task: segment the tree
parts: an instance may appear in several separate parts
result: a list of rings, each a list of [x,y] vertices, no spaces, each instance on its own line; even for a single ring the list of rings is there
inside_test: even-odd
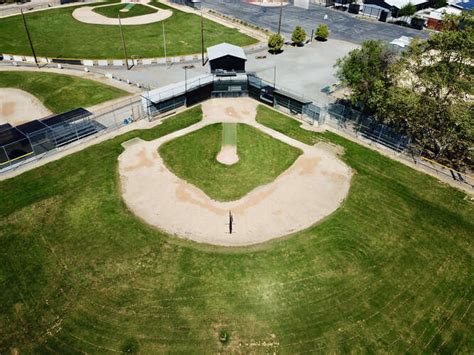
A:
[[[271,53],[279,53],[284,43],[284,38],[279,34],[274,34],[272,35],[271,35],[268,41],[268,46]]]
[[[370,40],[363,43],[360,49],[356,49],[352,51],[346,56],[336,62],[337,76],[343,84],[349,86],[352,91],[351,97],[353,104],[361,108],[362,112],[370,115],[375,114],[380,110],[380,106],[383,105],[388,88],[392,85],[391,76],[391,65],[397,58],[396,53],[385,43],[380,41]]]
[[[408,18],[406,17],[413,16],[416,12],[417,10],[415,5],[414,5],[410,2],[409,2],[401,8],[398,13],[398,16]]]
[[[305,41],[306,37],[306,33],[300,26],[296,26],[296,27],[292,34],[292,41],[298,45],[300,45]]]
[[[472,167],[472,147],[474,147],[474,121],[473,117],[474,107],[472,96],[474,92],[474,70],[472,64],[474,60],[474,39],[473,14],[455,18],[449,17],[446,21],[451,24],[442,32],[434,34],[427,40],[414,40],[397,64],[398,76],[395,86],[388,91],[386,103],[378,113],[385,121],[398,127],[409,135],[414,146],[425,156],[457,169]]]
[[[315,35],[316,39],[324,41],[327,40],[329,33],[329,29],[327,25],[325,24],[321,24],[316,28],[316,32]]]
[[[435,0],[434,4],[434,8],[436,9],[444,7],[447,5],[447,0]]]
[[[474,65],[474,13],[464,13],[460,16],[445,15],[443,19],[443,31],[435,34],[426,40],[413,40],[402,56],[394,56],[385,45],[375,41],[364,42],[361,48],[353,51],[347,56],[337,62],[337,76],[352,89],[352,101],[361,107],[364,113],[373,115],[377,119],[396,128],[411,139],[411,145],[418,153],[458,170],[473,168],[474,127]]]

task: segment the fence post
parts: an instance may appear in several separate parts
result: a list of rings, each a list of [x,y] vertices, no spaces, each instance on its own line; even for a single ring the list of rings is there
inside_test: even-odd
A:
[[[380,141],[381,136],[383,132],[385,126],[383,124],[381,130],[377,139],[377,143],[381,142]]]
[[[2,148],[4,152],[7,159],[8,165],[11,166],[11,162],[9,157],[6,151],[5,146],[2,146]]]

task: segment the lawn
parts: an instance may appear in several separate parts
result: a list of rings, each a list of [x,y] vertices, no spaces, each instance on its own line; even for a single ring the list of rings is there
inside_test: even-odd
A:
[[[128,12],[121,12],[120,10],[130,5],[131,4],[121,4],[109,6],[104,6],[96,7],[93,11],[107,17],[112,18],[116,18],[120,15],[121,18],[126,18],[145,15],[154,13],[159,11],[150,7],[138,4],[134,4],[134,6],[130,8]]]
[[[461,192],[366,148],[330,133],[322,137],[345,148],[344,159],[355,171],[349,196],[341,208],[321,223],[295,235],[255,247],[231,249],[201,245],[170,236],[145,225],[126,208],[120,196],[117,157],[123,150],[120,144],[134,137],[150,140],[197,122],[201,114],[199,107],[180,114],[151,130],[128,133],[0,183],[0,288],[0,354],[16,350],[23,353],[108,353],[139,347],[141,353],[231,353],[348,353],[472,353],[474,349],[472,333],[473,315],[473,206]],[[225,346],[219,340],[221,330],[230,336]],[[288,118],[273,112],[276,123]]]
[[[258,108],[257,114],[256,121],[261,124],[269,127],[292,138],[300,141],[304,143],[309,145],[313,145],[322,139],[322,135],[314,132],[305,130],[300,128],[300,123],[295,120],[289,120],[286,116],[282,115],[276,115],[274,110],[272,110],[264,106],[260,105]]]
[[[119,26],[85,24],[73,19],[72,14],[76,6],[29,13],[26,17],[34,46],[37,55],[55,58],[86,58],[97,59],[122,58],[123,54]],[[167,56],[172,56],[201,53],[201,21],[199,16],[174,9],[155,1],[150,4],[159,8],[170,9],[174,12],[171,17],[161,22],[145,25],[123,26],[127,49],[129,56],[148,57],[164,57],[163,32],[163,24],[165,31]],[[32,55],[21,16],[14,16],[0,19],[0,53],[27,55]],[[250,45],[258,41],[236,30],[205,19],[204,24],[204,38],[206,47],[225,42],[241,46]],[[93,6],[91,3],[85,6]]]
[[[277,140],[248,125],[242,124],[237,124],[237,149],[239,157],[239,162],[231,166],[223,165],[215,159],[221,148],[223,137],[223,125],[219,123],[210,125],[189,134],[166,143],[160,147],[159,152],[164,162],[169,169],[178,176],[200,188],[211,198],[220,201],[229,201],[239,199],[258,186],[271,182],[291,165],[302,152],[298,149]]]
[[[0,87],[15,88],[23,90],[35,96],[51,111],[55,113],[59,113],[80,107],[89,107],[113,99],[128,95],[126,91],[97,82],[73,76],[43,72],[17,71],[0,71]]]

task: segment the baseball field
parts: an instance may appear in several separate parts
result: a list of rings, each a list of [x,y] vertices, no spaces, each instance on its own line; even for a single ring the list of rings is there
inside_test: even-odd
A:
[[[52,9],[45,11],[32,12],[25,15],[32,41],[37,55],[53,58],[81,58],[100,59],[123,58],[123,50],[119,26],[106,25],[111,17],[116,17],[116,6],[122,5],[106,6],[114,3],[114,1]],[[135,19],[134,26],[123,26],[123,32],[129,57],[144,58],[165,57],[165,42],[167,56],[189,55],[201,52],[201,18],[197,15],[181,11],[154,0],[146,7],[140,5],[132,8],[130,12],[120,13],[122,17],[134,16],[124,20]],[[21,16],[17,15],[0,19],[0,53],[32,56],[32,54]],[[254,44],[258,41],[234,29],[204,18],[204,41],[206,48],[224,41],[239,46]],[[104,24],[92,24],[79,21],[73,15],[74,11],[84,6],[91,7],[104,16]],[[153,16],[154,8],[158,13],[171,11],[172,15],[165,19],[152,23],[140,24],[140,15]]]
[[[0,183],[0,259],[0,353],[146,353],[169,352],[192,353],[311,353],[316,352],[403,353],[470,353],[474,347],[472,335],[473,313],[473,205],[464,193],[365,147],[329,132],[318,133],[302,129],[299,122],[263,106],[257,107],[254,127],[237,124],[237,143],[240,161],[227,169],[236,169],[233,189],[218,188],[227,183],[213,158],[222,140],[222,125],[198,126],[207,119],[205,107],[197,106],[167,119],[153,128],[126,133]],[[190,185],[200,186],[211,195],[222,200],[235,198],[249,189],[245,177],[254,186],[273,180],[296,159],[301,159],[294,147],[334,147],[342,164],[351,170],[350,189],[337,210],[309,228],[260,244],[232,248],[198,243],[168,234],[143,222],[125,203],[119,157],[134,147],[123,148],[122,144],[136,138],[144,146],[172,137],[152,155],[168,162],[167,166]],[[143,168],[153,168],[143,154]],[[279,222],[277,213],[269,224]],[[236,218],[236,231],[243,227]]]

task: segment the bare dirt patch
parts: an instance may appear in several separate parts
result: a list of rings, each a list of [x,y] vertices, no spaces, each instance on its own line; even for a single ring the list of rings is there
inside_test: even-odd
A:
[[[0,124],[8,123],[14,126],[36,119],[46,117],[52,113],[34,96],[22,90],[10,88],[0,88]]]
[[[123,197],[129,208],[143,220],[153,226],[180,237],[211,244],[230,246],[252,245],[283,236],[309,227],[335,211],[346,197],[349,190],[352,171],[334,152],[301,143],[255,122],[256,106],[255,100],[243,99],[218,99],[207,101],[203,105],[204,120],[192,126],[150,142],[141,142],[130,146],[119,156],[119,168]],[[303,153],[290,168],[271,183],[258,187],[239,200],[228,202],[220,202],[210,199],[204,192],[193,185],[179,178],[167,169],[157,151],[161,144],[199,129],[207,125],[219,122],[231,122],[246,123],[259,129],[277,139],[301,149]],[[228,211],[232,211],[234,219],[233,234],[229,234],[228,223]]]

